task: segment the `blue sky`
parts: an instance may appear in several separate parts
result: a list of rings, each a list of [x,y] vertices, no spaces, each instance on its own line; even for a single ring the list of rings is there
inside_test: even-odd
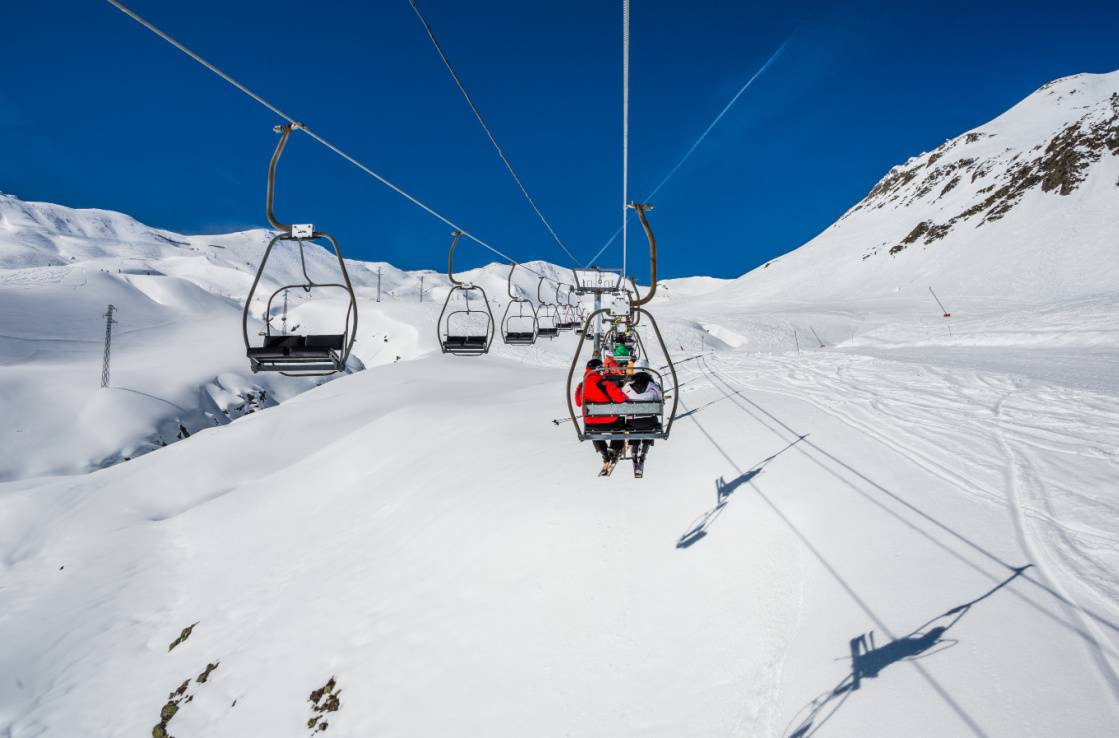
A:
[[[631,195],[640,199],[660,182],[735,92],[791,34],[784,50],[654,199],[662,276],[735,276],[810,239],[866,193],[891,166],[993,117],[1053,77],[1119,69],[1119,2],[948,2],[854,3],[632,0]],[[264,177],[278,119],[106,4],[89,0],[17,4],[5,7],[0,82],[0,190],[30,199],[124,211],[152,225],[189,233],[217,232],[263,225]],[[541,258],[570,265],[519,193],[442,66],[406,0],[292,2],[287,0],[161,2],[133,0],[131,7],[410,192],[518,260]],[[529,3],[506,0],[425,0],[420,5],[508,155],[560,236],[581,259],[590,259],[620,221],[620,3],[595,0]],[[313,223],[336,234],[349,257],[386,260],[404,268],[442,267],[450,229],[305,137],[294,138],[282,165],[277,209],[282,218]],[[489,262],[493,256],[477,247],[460,249],[464,266]],[[615,246],[599,261],[606,267],[621,261]]]

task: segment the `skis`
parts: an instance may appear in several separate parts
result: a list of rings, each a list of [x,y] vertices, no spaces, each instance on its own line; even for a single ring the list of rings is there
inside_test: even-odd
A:
[[[617,457],[612,457],[610,461],[604,462],[598,476],[602,477],[606,477],[611,475],[617,463],[618,459]]]
[[[598,474],[601,478],[611,476],[619,460],[624,460],[624,457],[616,457],[610,461],[604,462]],[[644,459],[633,458],[633,472],[634,478],[639,479],[643,478],[644,472]]]

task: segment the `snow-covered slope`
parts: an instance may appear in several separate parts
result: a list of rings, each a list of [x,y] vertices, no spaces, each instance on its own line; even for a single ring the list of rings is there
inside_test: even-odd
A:
[[[1082,74],[1051,82],[993,121],[965,133],[894,168],[840,220],[804,246],[754,270],[711,298],[750,304],[852,303],[893,298],[892,304],[932,302],[927,290],[930,285],[950,304],[961,297],[973,302],[1038,303],[1112,293],[1119,287],[1119,261],[1115,253],[1119,211],[1119,71],[1103,75]]]
[[[240,311],[271,232],[259,230],[223,235],[187,236],[146,226],[124,214],[23,201],[0,193],[0,367],[0,413],[10,421],[0,426],[0,480],[94,469],[159,448],[186,435],[287,399],[315,383],[248,373],[240,333]],[[360,300],[360,334],[351,368],[413,359],[438,350],[433,323],[449,287],[446,275],[429,271],[405,272],[387,264],[347,260],[347,268]],[[272,255],[252,313],[263,319],[266,297],[279,285],[303,282],[298,249],[281,245]],[[294,291],[287,318],[289,327],[337,329],[345,304],[330,300],[304,305],[301,291]],[[459,275],[486,288],[498,320],[508,301],[508,266],[493,264]],[[106,307],[116,307],[113,347],[113,390],[99,391]],[[307,273],[320,281],[334,281],[338,270],[333,255],[316,246],[306,248]],[[520,295],[536,297],[538,278],[524,269],[514,272],[514,290]],[[560,364],[562,353],[546,346],[526,352],[533,361]],[[532,270],[570,283],[570,273],[546,262],[530,262]],[[281,305],[273,305],[273,325],[279,329]],[[263,326],[258,319],[250,329],[253,335]],[[382,302],[376,301],[379,278]]]
[[[680,413],[670,439],[653,447],[641,481],[621,464],[610,479],[595,478],[599,461],[565,421],[564,379],[576,337],[464,360],[437,353],[434,324],[447,283],[440,275],[351,261],[361,314],[355,371],[327,383],[249,375],[242,352],[239,305],[269,234],[185,236],[149,228],[123,215],[0,199],[0,557],[0,736],[346,736],[741,736],[746,738],[995,736],[1093,738],[1114,733],[1119,716],[1119,315],[1114,258],[1116,158],[1110,146],[1116,76],[1068,78],[1048,86],[996,121],[894,170],[865,201],[812,243],[738,280],[670,279],[652,306],[680,370]],[[99,389],[104,306],[117,305],[112,389]],[[486,289],[500,318],[508,268],[492,265],[466,275]],[[1068,167],[1050,165],[1050,142],[1089,132]],[[292,305],[290,321],[326,319],[322,306]],[[1006,186],[1028,181],[984,210],[955,219]],[[296,277],[298,255],[281,254],[276,279]],[[954,314],[944,319],[926,291],[933,284]],[[330,268],[329,254],[308,251],[311,273]],[[515,288],[534,295],[536,279],[524,272]],[[568,279],[557,266],[534,262],[533,269]]]

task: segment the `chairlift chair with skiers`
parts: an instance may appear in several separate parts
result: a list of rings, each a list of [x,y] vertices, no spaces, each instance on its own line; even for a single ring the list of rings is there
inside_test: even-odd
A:
[[[640,204],[630,204],[636,211],[649,242],[651,288],[645,296],[640,296],[634,283],[632,289],[624,287],[613,294],[610,305],[591,312],[585,319],[583,330],[589,332],[593,321],[600,315],[608,316],[614,320],[612,330],[616,336],[625,336],[627,328],[633,337],[632,346],[648,357],[638,333],[633,329],[644,315],[666,361],[666,372],[643,368],[660,386],[662,399],[658,401],[640,401],[597,403],[583,403],[581,416],[576,413],[573,397],[575,386],[574,381],[583,351],[584,341],[578,342],[569,370],[565,387],[566,400],[573,426],[580,441],[614,441],[663,440],[668,438],[676,415],[679,400],[678,381],[674,364],[655,319],[643,306],[651,301],[657,289],[656,264],[656,241],[645,214],[651,206]],[[584,423],[583,418],[614,417],[625,419],[626,423],[637,418],[654,418],[655,422],[628,429],[625,422],[619,427],[596,428],[594,423]],[[621,286],[625,281],[619,280],[617,284]],[[671,397],[671,406],[666,405]]]

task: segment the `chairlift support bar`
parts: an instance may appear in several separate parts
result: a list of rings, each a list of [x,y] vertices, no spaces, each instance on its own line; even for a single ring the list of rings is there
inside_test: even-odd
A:
[[[634,307],[640,307],[652,301],[657,289],[657,262],[656,239],[646,216],[646,211],[654,209],[651,204],[643,203],[631,203],[627,206],[635,210],[648,240],[650,259],[650,289],[644,297],[640,297],[637,291],[636,282],[632,281],[635,296],[639,298],[633,303]]]

